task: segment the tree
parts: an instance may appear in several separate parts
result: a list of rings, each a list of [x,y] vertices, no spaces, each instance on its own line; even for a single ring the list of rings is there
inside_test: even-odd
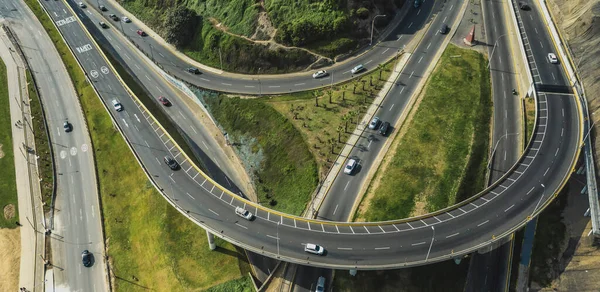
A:
[[[318,107],[319,107],[318,102],[318,98],[320,94],[321,93],[317,90],[315,90],[312,92],[314,99],[315,97],[315,106]]]
[[[326,92],[327,95],[329,99],[329,103],[332,104],[332,100],[333,92],[331,89],[328,89]]]
[[[354,86],[353,89],[353,94],[356,94],[356,89],[359,82],[359,80],[360,79],[356,78],[352,80]]]
[[[202,24],[202,17],[198,16],[195,11],[189,9],[182,5],[179,5],[171,9],[167,9],[167,11],[163,25],[165,32],[165,40],[178,48],[186,47],[194,38],[195,33],[202,30],[201,26]]]
[[[345,98],[345,93],[348,86],[347,85],[343,85],[341,86],[342,90],[342,99],[344,102]]]
[[[362,77],[359,79],[362,84],[362,90],[364,91],[365,90],[365,86],[366,80],[363,80],[363,77]]]
[[[371,87],[372,85],[373,87],[373,81],[372,83],[373,78],[371,77],[373,77],[371,74],[370,78],[370,82],[369,82]]]
[[[350,118],[350,114],[347,114],[342,116],[342,120],[344,123],[344,132],[347,133],[348,123],[348,122]]]
[[[382,77],[382,73],[384,68],[383,64],[378,64],[379,74],[379,79],[380,81]]]
[[[331,148],[331,154],[335,154],[335,147],[337,143],[336,142],[334,138],[330,138],[328,141],[329,144]]]
[[[341,136],[342,132],[344,129],[341,125],[337,127],[338,139],[338,143],[341,143]]]

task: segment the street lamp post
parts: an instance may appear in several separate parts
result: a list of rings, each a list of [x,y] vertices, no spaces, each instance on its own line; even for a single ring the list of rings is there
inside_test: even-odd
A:
[[[433,232],[432,237],[432,238],[429,249],[428,250],[425,261],[427,262],[431,251],[434,240],[435,234],[435,230],[434,226],[431,226],[432,232]]]
[[[373,38],[374,24],[375,21],[377,17],[386,17],[386,15],[377,15],[373,18],[372,23],[371,35],[370,40],[370,45],[372,45]]]
[[[261,68],[259,66],[257,76],[258,76],[257,79],[258,77],[259,93],[259,98],[262,94],[261,89],[260,72]]]
[[[493,158],[497,147],[499,143],[502,139],[507,137],[508,136],[513,135],[517,135],[520,133],[507,133],[505,134],[499,138],[492,152],[488,161],[487,168],[489,169],[491,164],[492,158]]]
[[[279,235],[278,231],[280,223],[278,220],[277,225],[277,249],[278,259],[280,255],[279,240]]]
[[[490,64],[496,47],[499,40],[501,38],[508,35],[515,34],[513,33],[507,33],[498,37],[495,42],[494,45],[493,49],[491,53],[488,62],[488,67],[487,65],[488,70],[490,68]]]

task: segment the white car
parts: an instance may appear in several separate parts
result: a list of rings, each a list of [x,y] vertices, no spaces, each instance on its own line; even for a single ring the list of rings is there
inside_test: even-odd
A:
[[[86,4],[82,3],[84,2],[79,2],[78,4],[80,8],[86,8]]]
[[[123,110],[123,106],[120,103],[120,102],[115,99],[114,98],[111,102],[114,108],[117,112],[119,112]]]
[[[318,279],[315,289],[315,292],[325,292],[325,285],[326,279],[322,276],[321,275]]]
[[[352,174],[352,173],[356,167],[358,163],[356,159],[349,159],[344,168],[344,173],[349,175]]]
[[[324,252],[324,248],[318,245],[310,243],[307,243],[305,246],[304,251],[310,253],[318,255],[323,255]]]
[[[368,128],[372,130],[378,129],[376,128],[379,126],[380,120],[378,117],[374,117],[370,123],[369,124]]]
[[[366,68],[361,64],[356,66],[351,70],[352,75],[353,74],[355,74],[360,72],[364,70]]]
[[[121,18],[123,22],[128,23],[132,22],[131,21],[128,17],[124,16]]]
[[[558,62],[557,56],[553,53],[548,53],[548,61],[553,64],[557,64]]]
[[[236,207],[235,211],[236,215],[237,215],[247,220],[252,220],[253,216],[254,215],[250,212],[241,207]]]
[[[328,75],[327,71],[323,70],[321,70],[316,72],[311,76],[316,79],[319,78],[324,77]]]

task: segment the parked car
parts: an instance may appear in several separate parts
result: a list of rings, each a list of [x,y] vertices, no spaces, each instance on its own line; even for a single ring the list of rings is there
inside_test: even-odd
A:
[[[169,156],[165,156],[164,159],[165,165],[166,163],[168,167],[169,166],[170,169],[175,170],[179,169],[179,165],[176,160],[172,158]]]
[[[171,106],[171,102],[165,97],[163,96],[159,96],[158,99],[161,103],[162,104],[165,106]]]
[[[249,221],[253,219],[253,214],[247,210],[241,207],[236,207],[235,211],[236,215],[237,215]]]
[[[324,252],[324,248],[318,245],[310,243],[307,243],[305,246],[304,251],[310,253],[318,255],[323,255]]]
[[[114,98],[111,102],[114,108],[117,112],[119,112],[123,110],[123,106],[120,103],[120,102],[115,99]]]
[[[380,119],[378,117],[374,117],[369,124],[368,128],[372,130],[373,130],[377,129],[380,123]]]
[[[520,9],[525,10],[525,11],[530,10],[530,8],[528,4],[524,2],[520,1],[519,2],[518,4]]]
[[[321,276],[320,276],[317,281],[316,287],[315,288],[315,292],[324,292],[325,290],[325,284],[326,280],[325,277]]]
[[[105,22],[101,21],[99,23],[100,27],[104,28],[108,28],[108,26]]]
[[[64,131],[67,132],[67,133],[72,131],[72,124],[70,124],[66,119],[65,122],[63,124]]]
[[[124,16],[121,18],[122,21],[126,23],[130,23],[131,21],[128,17]]]
[[[119,21],[119,17],[114,14],[110,14],[109,17],[114,21]]]
[[[355,66],[351,71],[352,74],[355,74],[360,72],[366,69],[365,68],[362,64]]]
[[[93,264],[93,254],[88,251],[89,250],[84,250],[82,253],[82,262],[85,268],[86,267],[91,267]]]
[[[316,72],[311,76],[316,79],[324,77],[328,75],[328,72],[324,70],[321,70]]]
[[[447,34],[450,30],[449,26],[445,24],[443,24],[440,29],[439,32],[439,33],[443,35],[443,34]]]
[[[391,126],[389,122],[384,122],[379,129],[379,131],[380,135],[385,136],[387,135]]]
[[[99,9],[102,11],[107,11],[107,8],[103,5],[99,5]]]
[[[148,35],[142,30],[139,29],[135,32],[139,35],[143,37]]]
[[[553,53],[548,53],[547,57],[549,62],[553,64],[557,64],[558,63],[558,59],[557,56]]]
[[[351,158],[351,159],[348,160],[345,167],[344,168],[344,173],[349,175],[352,174],[356,167],[358,163],[356,159]]]
[[[195,74],[200,74],[200,70],[194,67],[189,67],[191,68],[186,68],[186,70],[188,73]]]
[[[87,7],[85,3],[81,2],[78,3],[78,4],[80,8],[86,8]]]

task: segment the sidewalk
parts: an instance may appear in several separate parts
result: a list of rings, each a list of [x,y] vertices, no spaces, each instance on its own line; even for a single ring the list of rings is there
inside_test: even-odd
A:
[[[7,67],[8,85],[9,89],[13,144],[18,200],[21,226],[21,257],[19,287],[25,287],[31,291],[43,291],[44,267],[41,257],[44,253],[44,236],[37,236],[36,230],[44,230],[44,220],[39,181],[37,177],[37,165],[35,159],[35,149],[34,137],[27,121],[29,114],[26,74],[22,60],[13,47],[4,30],[0,28],[0,55]]]

